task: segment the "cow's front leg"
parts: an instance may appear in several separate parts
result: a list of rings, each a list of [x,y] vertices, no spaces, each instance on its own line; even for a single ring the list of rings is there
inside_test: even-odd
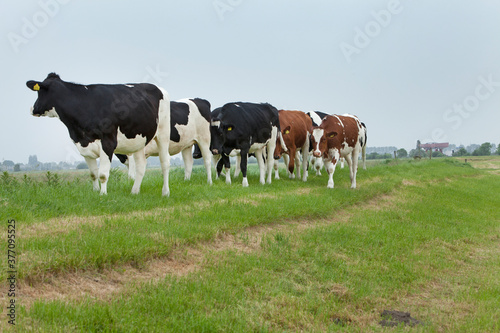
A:
[[[135,178],[133,186],[131,192],[133,194],[138,194],[140,191],[140,187],[145,173],[146,165],[146,159],[144,151],[144,149],[141,149],[133,154],[133,159],[135,162]]]
[[[314,163],[315,161],[314,166],[316,170],[316,174],[317,176],[321,176],[321,168],[322,168],[324,164],[322,158],[313,157]]]
[[[219,161],[218,168],[219,170],[219,165],[220,163],[220,168],[221,170],[223,166],[225,169],[226,184],[231,184],[230,165],[230,158],[228,155],[222,154],[221,153],[221,158]]]
[[[279,160],[274,160],[274,164],[273,162],[275,173],[275,179],[280,179],[279,174]]]
[[[282,155],[285,166],[286,171],[290,179],[291,177],[292,179],[289,169],[289,165],[290,159],[288,153],[289,155],[289,151],[286,153],[285,153]]]
[[[248,187],[249,186],[247,178],[247,169],[248,153],[248,149],[241,149],[240,156],[241,154],[241,161],[240,166],[241,172],[243,176],[242,186],[244,187]]]
[[[296,157],[296,152],[294,148],[289,147],[289,155],[288,170],[288,174],[290,179],[295,179],[295,172],[294,174],[295,169]]]
[[[240,171],[241,157],[240,155],[236,155],[236,162],[235,166],[234,177],[236,178],[238,177],[241,170]]]
[[[213,155],[212,158],[212,160],[214,164],[216,172],[216,179],[218,179],[222,172],[223,164],[221,157],[221,155]]]
[[[327,186],[327,188],[334,188],[333,173],[334,175],[335,168],[337,161],[334,157],[334,159],[325,158],[324,161],[325,168],[327,171],[329,178]]]
[[[89,168],[90,174],[91,179],[93,184],[93,190],[95,191],[99,191],[100,189],[98,175],[99,169],[97,164],[97,160],[95,158],[85,157],[84,157],[87,164]]]

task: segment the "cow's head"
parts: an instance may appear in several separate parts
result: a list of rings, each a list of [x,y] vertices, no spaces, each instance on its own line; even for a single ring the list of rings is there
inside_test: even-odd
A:
[[[56,98],[55,87],[58,83],[62,82],[60,78],[57,74],[51,72],[43,82],[35,81],[31,80],[26,82],[27,87],[32,90],[38,92],[38,97],[31,109],[31,115],[38,117],[42,116],[55,117],[59,117],[56,111],[55,104]]]
[[[219,119],[212,119],[210,128],[211,140],[210,145],[210,149],[214,155],[218,155],[222,153],[222,149],[223,143],[224,143],[222,134],[221,123]]]
[[[332,140],[336,137],[338,133],[336,131],[332,131],[327,133],[326,134],[324,129],[320,127],[314,127],[312,132],[311,139],[312,148],[314,157],[319,157],[324,156],[328,149],[328,140]]]
[[[239,135],[237,126],[230,123],[221,122],[219,129],[221,140],[221,147],[225,154],[229,154],[233,148],[241,147],[241,136]]]
[[[281,155],[288,152],[288,146],[292,144],[292,140],[290,132],[291,130],[291,126],[288,126],[280,131],[278,134],[276,141],[276,146],[274,154],[274,158],[277,160],[280,159]]]

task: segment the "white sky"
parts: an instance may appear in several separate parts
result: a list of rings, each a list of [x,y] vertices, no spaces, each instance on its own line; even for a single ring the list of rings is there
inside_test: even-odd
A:
[[[49,72],[57,72],[63,80],[85,84],[108,83],[151,82],[167,88],[172,99],[198,97],[210,100],[213,109],[230,101],[268,102],[280,109],[317,110],[329,113],[354,113],[368,126],[368,146],[395,146],[412,150],[417,140],[464,144],[490,142],[500,144],[500,2],[493,0],[460,1],[410,0],[308,0],[185,0],[181,1],[77,0],[32,0],[14,1],[0,0],[0,62],[2,78],[0,82],[0,162],[7,159],[27,164],[29,155],[36,154],[41,162],[81,160],[64,126],[58,119],[32,117],[29,111],[37,96],[24,85],[27,80],[43,80]]]

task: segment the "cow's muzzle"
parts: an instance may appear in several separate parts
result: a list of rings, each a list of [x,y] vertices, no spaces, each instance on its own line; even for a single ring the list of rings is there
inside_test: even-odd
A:
[[[315,151],[314,153],[313,151],[313,156],[316,157],[321,157],[321,152],[317,151]]]
[[[218,155],[219,153],[218,149],[212,149],[212,154],[214,155]]]

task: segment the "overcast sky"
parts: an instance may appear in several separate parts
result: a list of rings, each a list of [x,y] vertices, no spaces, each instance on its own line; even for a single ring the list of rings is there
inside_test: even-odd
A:
[[[409,150],[414,148],[417,140],[468,144],[485,142],[500,143],[500,2],[495,0],[458,1],[414,0],[389,1],[317,0],[203,0],[163,1],[32,0],[14,1],[0,0],[0,64],[2,68],[0,84],[0,162],[4,160],[27,163],[29,155],[37,154],[39,162],[81,160],[64,125],[56,118],[35,118],[29,114],[37,95],[25,86],[27,80],[43,80],[49,72],[56,72],[65,80],[84,84],[150,82],[164,87],[173,99],[198,97],[208,99],[214,108],[233,101],[268,102],[280,109],[315,110],[338,114],[355,113],[368,127],[368,146],[395,146]]]

